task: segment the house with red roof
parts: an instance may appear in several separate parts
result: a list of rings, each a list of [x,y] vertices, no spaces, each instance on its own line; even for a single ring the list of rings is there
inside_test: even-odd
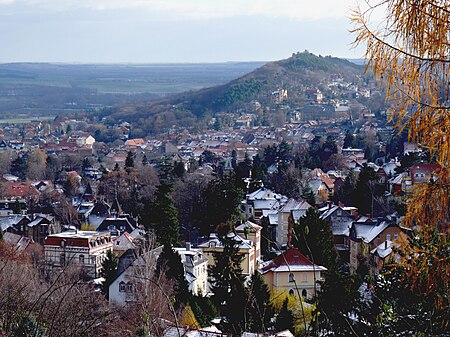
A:
[[[266,284],[267,284],[270,290],[276,289],[284,291],[293,296],[298,296],[300,293],[302,297],[312,298],[321,286],[316,282],[322,279],[323,273],[327,270],[324,266],[317,265],[312,262],[302,254],[298,249],[292,247],[287,250],[272,260],[265,263],[261,266],[260,271]]]

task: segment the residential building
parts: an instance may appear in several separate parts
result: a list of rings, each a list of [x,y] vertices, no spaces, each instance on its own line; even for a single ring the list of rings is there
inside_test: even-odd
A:
[[[316,282],[322,279],[323,273],[327,268],[315,264],[310,261],[295,248],[290,248],[274,259],[263,264],[260,270],[264,280],[270,290],[282,290],[293,296],[298,296],[299,294],[303,297],[308,298],[312,298],[321,286]]]
[[[256,264],[255,245],[252,240],[248,240],[235,233],[229,233],[228,237],[234,239],[239,249],[238,253],[243,256],[241,263],[241,267],[244,275],[251,275],[254,273]],[[215,265],[214,254],[223,252],[224,245],[219,239],[215,233],[211,233],[208,241],[202,243],[198,246],[202,251],[208,259],[208,265],[212,266]]]
[[[208,283],[208,259],[203,253],[201,249],[192,248],[190,242],[186,242],[186,247],[173,249],[180,255],[182,263],[184,268],[185,278],[188,283],[188,288],[191,293],[195,295],[204,295],[208,294],[209,290]]]
[[[106,258],[107,253],[112,250],[112,245],[111,234],[108,232],[84,231],[68,231],[57,234],[53,234],[46,237],[44,243],[45,262],[52,268],[61,268],[69,264],[80,267],[85,271],[88,276],[95,278],[99,277],[100,270],[103,262]]]

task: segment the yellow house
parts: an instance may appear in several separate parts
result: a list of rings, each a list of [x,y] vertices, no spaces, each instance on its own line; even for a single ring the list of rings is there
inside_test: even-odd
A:
[[[237,243],[239,247],[239,254],[244,255],[241,263],[241,267],[244,275],[252,275],[255,270],[256,261],[255,246],[252,240],[245,239],[239,235],[234,233],[229,233],[228,236],[233,238]],[[208,260],[208,266],[215,266],[214,253],[223,251],[223,245],[215,233],[210,235],[209,240],[197,246],[202,250],[202,251]]]
[[[261,259],[261,233],[262,227],[250,221],[245,221],[247,222],[243,223],[235,228],[236,233],[240,236],[244,238],[252,241],[255,248],[254,262],[255,260],[254,270],[258,269],[258,264]]]
[[[315,292],[321,288],[317,282],[323,278],[323,272],[327,270],[325,267],[314,264],[310,261],[295,248],[290,248],[274,259],[264,264],[260,270],[264,280],[268,286],[270,290],[277,289],[283,290],[293,296],[298,296],[299,294],[303,297],[310,298],[314,296]]]

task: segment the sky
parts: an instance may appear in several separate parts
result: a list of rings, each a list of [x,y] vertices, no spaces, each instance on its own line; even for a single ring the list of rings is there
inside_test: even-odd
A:
[[[0,0],[0,63],[15,62],[115,63],[185,63],[244,61],[271,61],[289,57],[294,52],[306,50],[317,54],[359,59],[363,54],[362,50],[354,50],[351,46],[354,36],[348,32],[352,27],[349,19],[351,11],[356,5],[356,0]]]

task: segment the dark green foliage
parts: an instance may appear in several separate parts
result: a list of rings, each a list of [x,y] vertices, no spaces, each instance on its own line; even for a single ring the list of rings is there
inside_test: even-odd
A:
[[[197,296],[191,296],[190,303],[192,309],[197,320],[201,327],[211,326],[211,321],[218,316],[217,310],[215,306],[209,297]]]
[[[173,188],[171,184],[164,180],[160,180],[160,184],[156,189],[154,202],[147,202],[144,207],[142,218],[142,221],[147,230],[155,233],[157,240],[160,244],[176,245],[179,241],[179,228],[178,213],[171,195]]]
[[[178,162],[176,161],[174,164],[174,175],[179,178],[182,178],[185,174],[186,172],[184,164],[182,161]]]
[[[199,223],[199,229],[202,234],[208,234],[214,230],[216,226],[238,217],[240,213],[239,205],[244,195],[244,191],[240,188],[236,186],[236,179],[234,174],[224,175],[222,178],[217,178],[210,181],[204,193],[203,200],[205,200],[204,213],[204,219],[200,225]]]
[[[13,211],[14,214],[21,214],[21,210],[22,211],[20,203],[18,199],[16,199],[14,204]]]
[[[45,328],[39,327],[38,323],[34,317],[26,315],[22,317],[17,325],[13,329],[11,336],[14,337],[43,337],[47,336]]]
[[[216,305],[219,309],[220,313],[223,318],[221,324],[221,329],[226,332],[238,335],[245,330],[245,316],[247,300],[247,293],[244,284],[244,277],[242,274],[241,262],[244,256],[238,254],[239,246],[233,237],[225,233],[219,236],[220,240],[223,245],[223,251],[214,253],[214,265],[209,267],[209,274],[212,292],[214,293],[213,300]]]
[[[127,156],[125,162],[125,167],[126,169],[133,168],[134,166],[134,155],[130,150],[127,154]]]
[[[213,127],[215,129],[213,130],[220,131],[222,128],[222,126],[219,118],[217,116]]]
[[[316,264],[324,266],[329,269],[336,269],[338,256],[332,241],[332,234],[330,226],[327,221],[320,218],[320,213],[313,208],[307,210],[305,217],[300,218],[299,224],[294,224],[294,231],[295,233],[292,238],[292,245],[298,249],[304,255]]]
[[[142,166],[147,166],[149,164],[147,156],[144,154],[142,158]]]
[[[355,138],[351,132],[347,131],[345,135],[343,147],[346,148],[353,148],[354,146],[354,144]]]
[[[92,165],[88,157],[85,157],[82,162],[82,170],[84,170],[88,168],[92,167]]]
[[[375,326],[371,329],[374,334],[373,330],[380,335],[387,336],[444,336],[448,331],[448,323],[450,320],[450,310],[435,307],[435,294],[431,292],[428,296],[419,294],[406,286],[402,275],[403,271],[401,267],[393,268],[388,266],[375,281],[373,289],[375,295],[369,309],[363,313],[365,318],[376,317]]]
[[[188,283],[187,282],[184,275],[184,268],[179,254],[175,252],[173,248],[169,244],[165,244],[162,251],[157,260],[156,272],[158,275],[162,272],[168,279],[174,281],[174,299],[178,307],[179,305],[188,303],[189,299]]]
[[[347,317],[358,306],[360,294],[357,289],[359,285],[356,281],[356,277],[349,275],[344,275],[335,270],[330,270],[325,273],[325,281],[321,283],[321,289],[318,294],[316,311],[315,313],[319,330],[323,329],[331,332],[326,336],[354,336],[352,321]]]
[[[202,165],[206,163],[215,163],[217,160],[218,159],[216,155],[212,152],[208,150],[205,150],[201,155],[199,160],[199,164]]]
[[[272,319],[274,315],[274,309],[271,303],[270,292],[260,273],[257,271],[252,276],[248,287],[249,297],[249,301],[247,309],[247,319],[249,326],[251,332],[263,333],[269,331],[272,325]]]
[[[245,153],[245,156],[244,161],[238,163],[236,168],[235,169],[235,185],[245,191],[247,190],[246,182],[244,180],[245,178],[249,178],[250,176],[250,172],[252,168],[252,161],[249,157],[247,153]]]
[[[354,190],[352,196],[353,205],[357,206],[360,213],[363,214],[370,213],[374,217],[375,205],[375,197],[383,195],[385,187],[381,184],[378,183],[378,176],[376,172],[370,167],[365,164],[361,170]]]
[[[311,206],[315,206],[316,202],[315,201],[315,197],[313,192],[310,186],[308,184],[302,191],[302,195],[301,195],[304,200],[308,202]]]
[[[109,299],[109,287],[115,279],[116,277],[116,272],[118,263],[118,259],[115,255],[111,249],[107,253],[106,259],[103,261],[101,270],[100,271],[100,276],[104,278],[106,280],[102,283],[101,288],[101,292],[105,295],[106,299]]]
[[[275,326],[275,331],[278,332],[289,329],[289,330],[293,331],[294,324],[294,320],[292,312],[288,308],[288,299],[287,297],[284,301],[279,313],[276,317]]]
[[[298,52],[293,54],[292,57],[286,60],[282,61],[282,63],[286,63],[287,67],[292,70],[301,72],[310,71],[322,71],[326,72],[331,71],[335,71],[340,72],[343,67],[358,69],[363,69],[363,66],[358,65],[345,60],[334,57],[328,56],[323,57],[319,55],[319,57],[305,50],[304,52]]]
[[[28,165],[27,158],[24,156],[19,155],[16,159],[11,162],[10,173],[13,175],[17,176],[21,180],[25,180],[28,172]]]
[[[219,108],[231,105],[239,101],[248,100],[258,94],[261,88],[262,84],[260,81],[252,79],[247,80],[229,85],[223,95],[223,96],[217,98],[213,101],[213,105],[215,108]]]

